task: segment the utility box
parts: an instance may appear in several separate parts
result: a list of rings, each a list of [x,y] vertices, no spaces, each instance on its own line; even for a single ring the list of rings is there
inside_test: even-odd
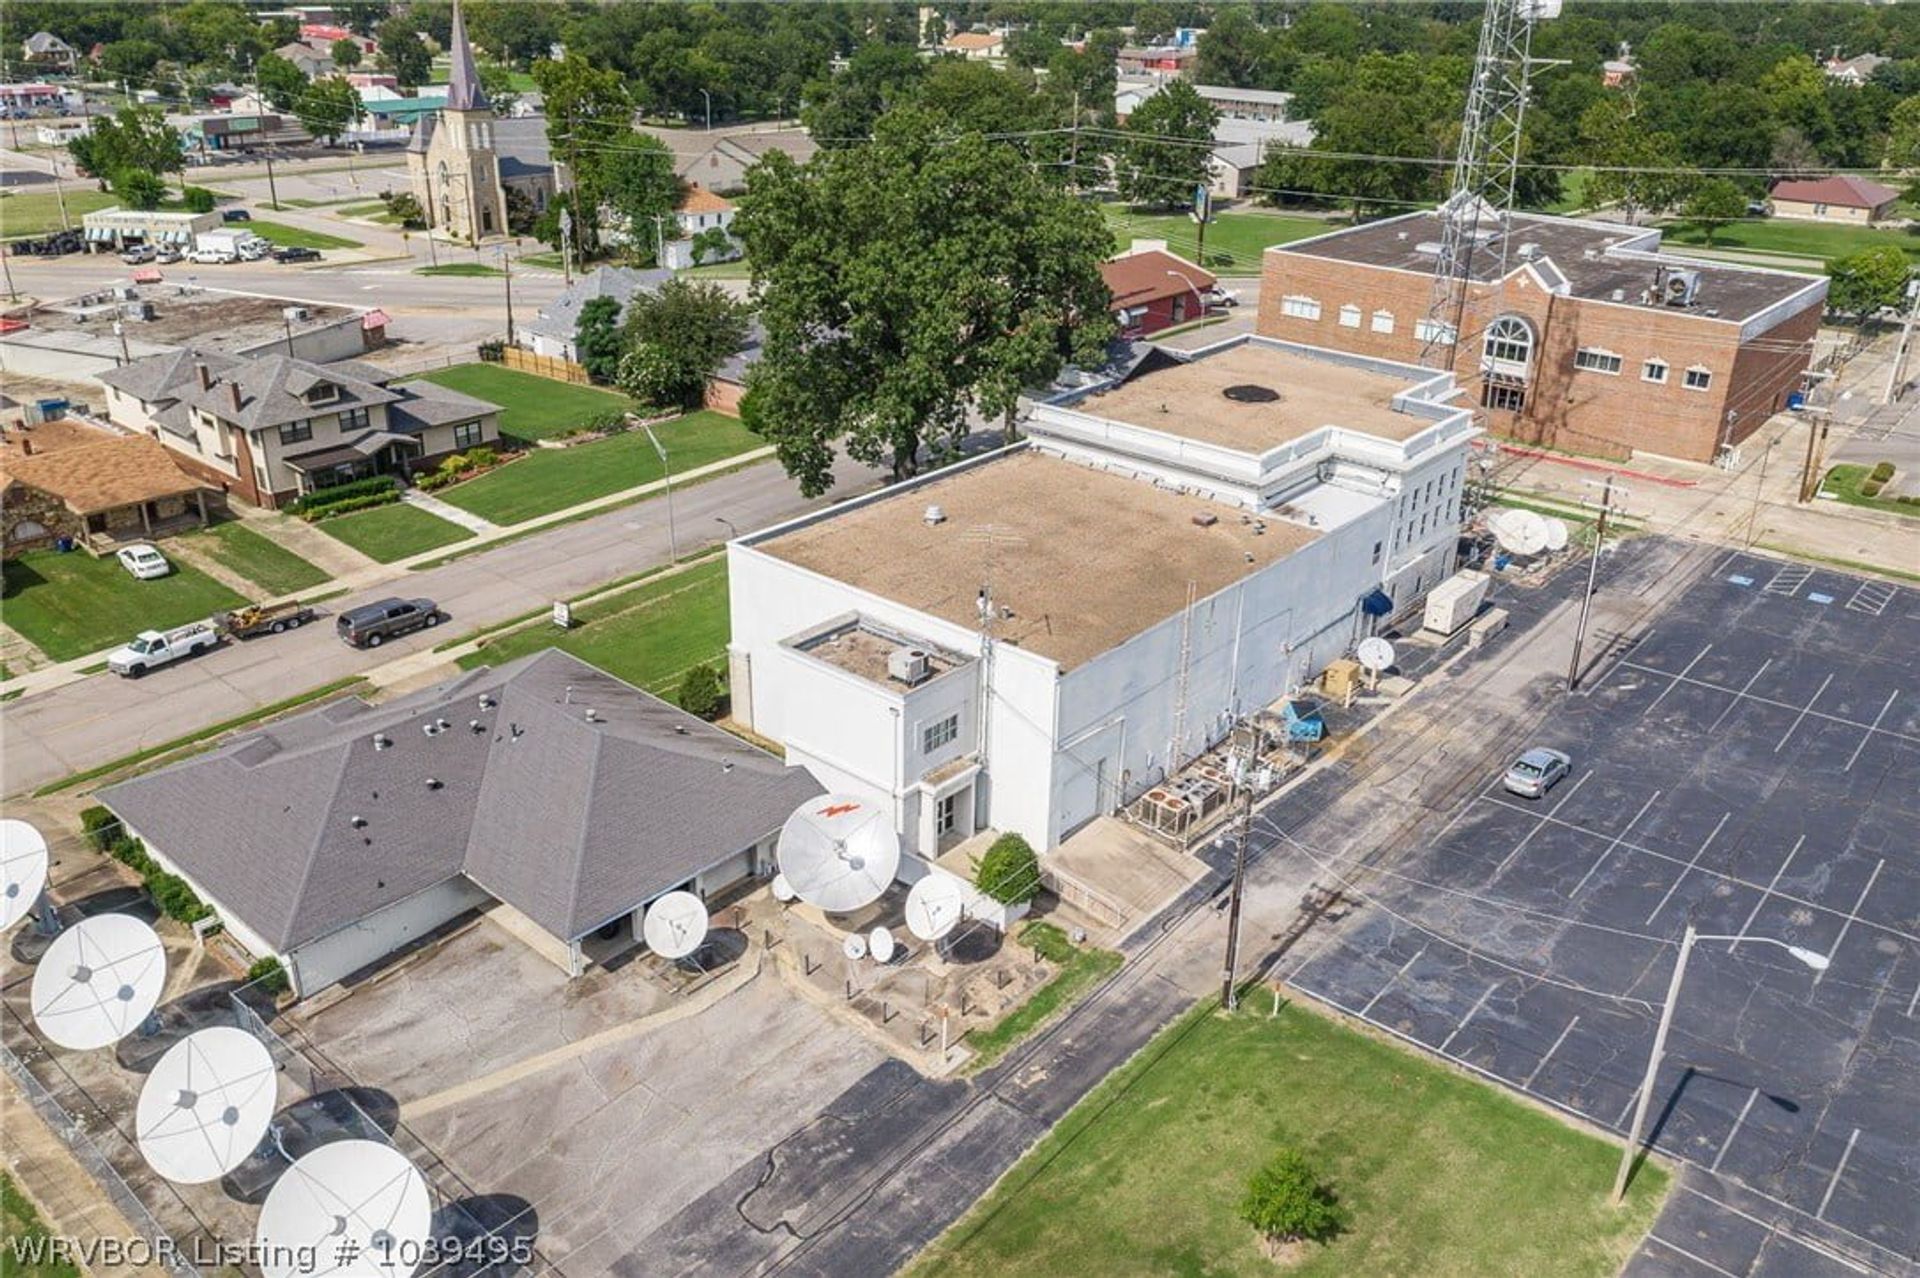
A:
[[[1451,636],[1469,623],[1484,604],[1490,590],[1491,580],[1487,574],[1472,570],[1463,570],[1439,585],[1429,594],[1425,606],[1423,629],[1444,636]]]
[[[1322,674],[1321,681],[1322,690],[1328,697],[1345,705],[1351,704],[1351,698],[1362,689],[1363,670],[1358,662],[1347,658],[1341,658],[1330,663]]]

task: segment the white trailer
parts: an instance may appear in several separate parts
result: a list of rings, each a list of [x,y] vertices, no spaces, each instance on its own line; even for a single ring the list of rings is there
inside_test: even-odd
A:
[[[1490,589],[1491,579],[1487,574],[1472,570],[1463,570],[1434,588],[1427,598],[1422,629],[1449,637],[1471,622],[1485,602]]]

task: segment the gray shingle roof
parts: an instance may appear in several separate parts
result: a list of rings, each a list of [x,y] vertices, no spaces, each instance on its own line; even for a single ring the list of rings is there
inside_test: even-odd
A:
[[[446,109],[457,111],[476,111],[488,109],[488,101],[483,91],[471,44],[468,38],[463,14],[459,0],[454,0],[449,43],[450,69]]]
[[[109,787],[99,799],[265,942],[284,951],[354,923],[378,909],[457,876],[466,877],[562,940],[577,937],[737,853],[778,828],[795,806],[823,791],[811,776],[561,651],[549,649],[493,670],[479,670],[377,707],[351,699],[277,723],[200,757]],[[422,729],[444,720],[448,728],[429,737]],[[393,744],[376,749],[376,732]]]
[[[217,376],[243,361],[220,354],[180,349],[141,359],[103,371],[96,375],[100,382],[147,403],[179,400],[185,388],[198,386],[195,364],[206,364]]]
[[[499,405],[428,381],[411,381],[388,386],[401,397],[388,405],[388,421],[393,430],[415,435],[427,427],[467,421],[499,411]]]
[[[339,368],[277,354],[236,362],[204,390],[193,380],[179,392],[180,400],[250,430],[267,428],[321,414],[391,402],[398,398],[394,392]],[[304,395],[324,383],[338,387],[336,396],[321,402],[309,402]],[[241,391],[238,408],[231,395],[234,385]]]
[[[527,327],[533,332],[561,340],[572,340],[576,334],[580,313],[587,301],[597,297],[613,297],[624,310],[635,292],[652,292],[672,277],[672,272],[661,269],[637,269],[603,265],[579,280],[538,313],[536,317]]]

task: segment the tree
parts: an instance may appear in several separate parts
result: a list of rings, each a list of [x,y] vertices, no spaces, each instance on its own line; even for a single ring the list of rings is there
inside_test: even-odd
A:
[[[1030,902],[1041,890],[1040,871],[1037,858],[1029,842],[1017,833],[1007,833],[997,837],[974,866],[974,883],[977,890],[1005,906]]]
[[[1351,67],[1340,68],[1322,89],[1311,153],[1270,150],[1257,181],[1270,202],[1284,202],[1295,192],[1317,192],[1352,205],[1356,219],[1376,210],[1400,211],[1408,204],[1436,203],[1442,194],[1443,168],[1418,162],[1384,162],[1359,156],[1423,157],[1447,154],[1462,104],[1460,87],[1467,73],[1456,59],[1427,59],[1412,55],[1367,54]]]
[[[1739,219],[1746,213],[1747,198],[1740,188],[1726,178],[1713,178],[1700,184],[1684,205],[1684,215],[1702,228],[1708,246],[1712,247],[1714,234],[1721,226]]]
[[[1244,7],[1230,7],[1217,12],[1206,32],[1199,38],[1196,74],[1199,83],[1249,88],[1264,86],[1266,73],[1276,70],[1275,40]]]
[[[359,66],[363,57],[363,52],[358,42],[350,37],[344,37],[334,41],[330,47],[330,56],[335,65],[344,70],[351,70]]]
[[[621,386],[641,401],[665,407],[691,407],[702,401],[708,380],[724,360],[743,347],[751,324],[746,307],[715,283],[675,277],[650,294],[636,295],[630,302],[622,333],[630,354],[621,362],[617,378]]]
[[[1007,147],[973,134],[951,139],[939,119],[905,108],[880,119],[872,145],[821,152],[804,169],[776,152],[753,171],[732,227],[751,265],[765,341],[741,408],[747,425],[771,441],[784,466],[809,496],[829,489],[836,446],[868,464],[886,463],[901,478],[918,473],[922,446],[950,451],[966,433],[969,405],[994,418],[1010,411],[1021,388],[1050,381],[1068,361],[1099,362],[1114,332],[1109,294],[1098,268],[1112,251],[1111,233],[1101,214],[1025,164],[1009,163]]]
[[[1155,2],[1138,6],[1134,12],[1134,38],[1138,43],[1149,46],[1162,43],[1174,36],[1176,23],[1172,13],[1165,7]]]
[[[672,151],[658,137],[629,130],[613,144],[615,149],[598,157],[590,190],[616,216],[625,229],[628,250],[643,259],[652,259],[661,224],[655,221],[671,214],[682,196]]]
[[[1827,303],[1831,311],[1865,318],[1883,309],[1901,306],[1913,267],[1899,245],[1874,246],[1827,263],[1830,285]]]
[[[1174,80],[1141,104],[1129,118],[1116,161],[1118,193],[1131,202],[1172,207],[1190,203],[1196,186],[1205,184],[1218,113],[1187,80]]]
[[[1888,166],[1898,171],[1920,169],[1920,94],[1906,99],[1892,109],[1889,118],[1889,126],[1885,159]]]
[[[1631,99],[1612,94],[1593,105],[1581,118],[1580,132],[1586,160],[1597,167],[1587,186],[1589,204],[1621,203],[1626,210],[1629,224],[1635,224],[1640,212],[1666,210],[1686,197],[1691,184],[1688,175],[1677,171],[1683,160],[1673,135],[1648,128],[1636,115]]]
[[[690,245],[692,256],[696,265],[727,259],[735,250],[734,240],[724,227],[716,226],[704,229],[693,236]]]
[[[408,192],[383,191],[379,197],[385,205],[387,213],[405,229],[425,229],[426,219],[417,197]]]
[[[125,207],[141,210],[157,209],[165,198],[166,188],[163,180],[149,170],[133,168],[124,168],[113,174],[111,182],[112,191]]]
[[[125,106],[112,117],[96,117],[89,133],[70,139],[67,146],[76,163],[105,183],[124,170],[142,170],[155,175],[182,170],[184,164],[179,135],[166,122],[164,113],[156,107]]]
[[[723,695],[719,678],[712,666],[705,663],[692,667],[682,679],[676,695],[676,702],[681,709],[702,719],[712,720],[719,710]]]
[[[401,88],[414,88],[427,82],[431,74],[431,56],[419,35],[417,21],[408,14],[397,14],[379,23],[374,31],[378,47],[375,63],[394,75]]]
[[[1768,159],[1768,169],[1777,176],[1790,179],[1818,176],[1826,165],[1819,151],[1803,131],[1791,125],[1781,127],[1774,136]]]
[[[613,297],[600,296],[590,299],[582,306],[577,323],[575,338],[579,361],[595,382],[611,382],[617,375],[623,348],[620,326],[621,303]]]
[[[1305,1155],[1289,1146],[1276,1152],[1252,1177],[1240,1206],[1240,1216],[1270,1242],[1327,1241],[1338,1234],[1346,1222],[1346,1213]]]
[[[573,179],[573,242],[585,258],[599,250],[598,211],[608,164],[635,136],[631,124],[633,106],[625,79],[617,69],[597,67],[571,50],[564,60],[541,59],[533,64],[532,73],[543,96],[549,144],[554,160],[565,164]],[[558,201],[548,211],[557,217]]]
[[[364,108],[359,95],[344,78],[335,76],[316,81],[301,94],[295,105],[295,112],[303,127],[315,137],[322,138],[330,145],[363,114]]]
[[[290,111],[308,85],[308,79],[293,62],[275,53],[267,53],[256,64],[256,83],[261,94],[279,110]]]
[[[882,114],[912,97],[928,65],[912,47],[871,43],[862,45],[851,58],[845,70],[826,81],[809,85],[801,117],[809,132],[824,147],[847,146],[867,137]]]
[[[217,199],[214,192],[207,188],[189,185],[182,187],[181,194],[182,203],[189,212],[200,213],[210,212],[216,207]]]

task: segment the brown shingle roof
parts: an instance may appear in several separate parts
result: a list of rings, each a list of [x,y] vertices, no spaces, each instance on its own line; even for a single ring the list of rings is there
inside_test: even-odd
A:
[[[733,202],[695,183],[689,189],[679,206],[678,212],[696,214],[725,212],[735,208]]]
[[[166,448],[147,436],[112,438],[29,457],[8,457],[0,466],[0,487],[21,484],[56,496],[77,514],[87,514],[193,492],[203,486],[177,466]]]
[[[955,34],[945,42],[945,47],[952,50],[971,51],[981,51],[997,47],[1004,43],[1004,36],[988,33],[969,33]]]
[[[1191,292],[1194,285],[1204,290],[1215,286],[1216,277],[1190,261],[1160,250],[1146,250],[1123,255],[1102,264],[1101,271],[1111,293],[1116,308],[1144,305],[1157,300]]]
[[[1776,183],[1770,190],[1770,198],[1795,202],[1824,204],[1852,208],[1873,209],[1898,199],[1899,193],[1891,188],[1854,175],[1833,175],[1817,180],[1789,180]]]

